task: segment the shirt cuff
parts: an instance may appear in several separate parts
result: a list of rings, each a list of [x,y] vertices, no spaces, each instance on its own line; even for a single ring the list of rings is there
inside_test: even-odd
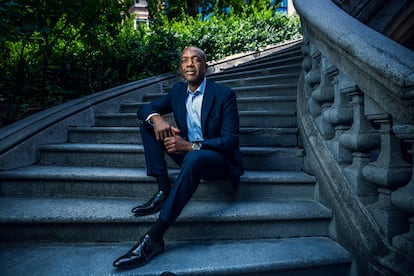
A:
[[[157,113],[152,113],[149,115],[148,116],[145,120],[145,123],[146,121],[149,125],[153,126],[153,125],[150,119],[154,116],[157,115],[161,115]]]

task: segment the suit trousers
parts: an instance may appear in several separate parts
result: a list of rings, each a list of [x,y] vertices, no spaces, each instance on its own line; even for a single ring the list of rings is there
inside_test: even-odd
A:
[[[180,168],[179,173],[166,200],[160,213],[159,218],[167,224],[170,225],[174,222],[198,188],[201,179],[209,181],[228,179],[230,176],[230,162],[228,158],[217,152],[205,149],[201,149],[182,154],[168,154],[171,158]],[[153,176],[168,175],[168,170],[165,158],[165,148],[162,142],[156,140],[155,135],[152,128],[141,125],[141,134],[145,152],[145,157],[148,175]]]

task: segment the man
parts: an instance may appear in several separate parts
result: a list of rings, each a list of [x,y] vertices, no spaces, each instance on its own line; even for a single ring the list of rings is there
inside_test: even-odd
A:
[[[146,157],[147,174],[156,178],[159,190],[148,202],[131,210],[137,216],[144,216],[161,211],[158,220],[133,248],[124,255],[114,261],[113,266],[121,268],[129,268],[145,265],[150,259],[164,250],[163,236],[169,227],[176,219],[197,189],[201,179],[210,180],[229,179],[233,188],[237,189],[243,171],[239,146],[239,119],[235,93],[231,89],[206,79],[205,75],[208,69],[206,55],[202,50],[196,47],[187,47],[182,51],[180,59],[180,70],[182,77],[187,81],[177,83],[167,94],[142,107],[138,112],[138,118],[142,121],[141,132]],[[165,150],[180,167],[180,171],[172,188],[169,180],[165,158]],[[173,127],[162,115],[173,113],[177,127]]]

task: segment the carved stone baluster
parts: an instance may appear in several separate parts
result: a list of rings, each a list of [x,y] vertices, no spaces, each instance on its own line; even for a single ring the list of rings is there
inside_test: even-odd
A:
[[[311,96],[313,83],[309,80],[309,76],[307,77],[308,73],[311,71],[312,67],[312,58],[310,52],[310,47],[309,40],[305,39],[304,40],[302,47],[302,52],[304,56],[302,63],[302,69],[304,81],[304,86],[305,96],[308,100]],[[305,78],[308,78],[307,82]]]
[[[344,168],[344,172],[349,180],[357,195],[364,201],[373,201],[376,194],[376,186],[366,180],[362,173],[362,168],[366,166],[371,160],[371,156],[370,151],[379,147],[379,136],[364,115],[364,95],[355,85],[354,88],[349,90],[348,95],[352,97],[353,110],[353,123],[350,129],[340,136],[340,144],[352,151],[353,160],[351,165]]]
[[[332,103],[334,98],[333,91],[333,87],[330,74],[334,71],[335,71],[335,67],[332,66],[326,58],[322,57],[321,56],[319,52],[315,58],[316,60],[320,60],[321,65],[320,74],[321,72],[320,80],[320,84],[312,93],[312,97],[321,105],[325,103]]]
[[[411,217],[409,219],[409,229],[406,233],[399,235],[395,236],[392,240],[392,245],[404,254],[408,256],[413,260],[414,256],[414,162],[413,163],[413,167],[411,171],[411,178],[407,185],[398,189],[391,194],[391,200],[392,204],[408,213]],[[410,153],[413,157],[413,162],[414,160],[414,125],[402,125],[398,126],[394,126],[393,129],[397,136],[398,137],[411,144],[411,149]]]
[[[319,89],[320,79],[320,52],[315,49],[311,47],[312,67],[310,71],[305,75],[305,84],[310,87],[308,93],[310,96],[308,99],[308,104],[309,110],[311,114],[314,118],[320,115],[322,110],[320,105],[312,96],[314,92],[314,91]]]
[[[354,89],[353,83],[342,73],[335,68],[330,73],[334,90],[334,104],[327,110],[323,114],[325,120],[334,126],[335,136],[328,144],[339,164],[349,164],[352,160],[352,152],[339,143],[339,138],[345,131],[349,129],[353,118],[353,109],[347,94],[349,91]]]
[[[320,83],[318,87],[314,90],[312,94],[312,98],[321,106],[321,114],[315,118],[315,123],[319,130],[322,136],[325,140],[329,140],[333,138],[335,134],[333,126],[328,122],[324,118],[324,112],[330,108],[334,100],[334,88],[333,88],[331,75],[332,71],[335,71],[335,67],[332,66],[326,58],[322,57],[321,60],[321,70]]]
[[[380,153],[377,159],[363,168],[363,174],[366,179],[375,184],[378,188],[378,200],[373,204],[367,207],[380,228],[381,231],[390,243],[393,236],[400,233],[407,225],[405,213],[395,207],[391,203],[391,193],[396,189],[408,183],[411,175],[411,166],[403,159],[401,148],[401,141],[391,132],[391,119],[388,114],[377,114],[373,115],[368,115],[367,118],[373,121],[380,126],[379,132],[381,139]],[[371,105],[375,105],[372,101]]]

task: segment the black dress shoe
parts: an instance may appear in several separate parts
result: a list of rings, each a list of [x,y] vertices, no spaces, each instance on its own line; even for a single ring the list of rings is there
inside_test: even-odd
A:
[[[160,253],[164,250],[164,241],[162,240],[157,243],[153,242],[148,234],[146,234],[139,243],[138,243],[125,254],[114,261],[113,266],[118,268],[125,269],[143,266],[148,263],[150,259]]]
[[[131,211],[132,212],[137,216],[144,216],[155,213],[159,211],[160,211],[167,196],[164,192],[160,190],[147,202],[146,203],[133,208]]]

